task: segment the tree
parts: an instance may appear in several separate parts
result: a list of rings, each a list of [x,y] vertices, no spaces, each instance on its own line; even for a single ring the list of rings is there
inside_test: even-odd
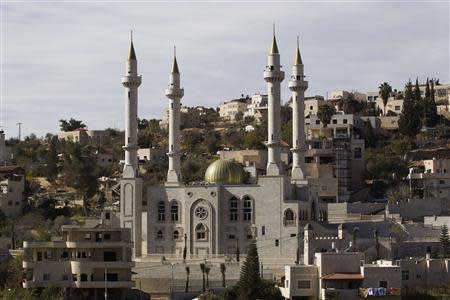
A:
[[[205,292],[206,288],[205,270],[206,267],[205,264],[206,263],[202,263],[201,262],[200,267],[202,274],[202,291]]]
[[[92,197],[96,194],[98,185],[96,170],[96,165],[95,161],[89,152],[87,148],[83,148],[79,143],[69,143],[67,148],[68,148],[64,155],[64,165],[65,183],[74,188],[82,195],[84,208],[86,215],[89,208],[88,203],[88,199]]]
[[[223,263],[221,263],[220,266],[220,271],[222,275],[222,286],[225,287],[226,287],[226,265]]]
[[[208,291],[209,289],[209,274],[211,270],[211,266],[207,264],[205,264],[205,268],[206,280],[206,287]]]
[[[326,104],[323,104],[318,107],[318,109],[317,116],[324,126],[325,128],[330,123],[333,115],[334,115],[335,111],[334,107],[331,106]]]
[[[393,204],[407,201],[410,197],[410,189],[408,185],[404,184],[399,184],[388,190],[387,195],[386,195],[389,202],[389,203]]]
[[[415,100],[411,81],[409,81],[406,86],[404,98],[402,111],[398,122],[399,126],[399,130],[400,134],[407,136],[413,137],[419,133],[421,125],[420,116],[420,108],[418,104]]]
[[[422,125],[428,127],[434,127],[438,123],[439,117],[437,113],[437,108],[436,104],[434,100],[434,86],[433,89],[433,95],[430,88],[430,82],[428,78],[427,80],[426,87],[425,96],[422,100],[422,104],[423,116],[424,120]]]
[[[56,179],[58,175],[58,157],[59,141],[57,137],[58,136],[53,136],[50,141],[49,144],[49,148],[46,154],[45,159],[46,173],[46,177],[49,182],[54,182]]]
[[[365,144],[366,148],[376,146],[376,136],[370,120],[367,120],[364,125],[363,134],[365,140]]]
[[[392,91],[392,87],[386,81],[379,86],[379,94],[382,99],[384,107],[384,115],[386,115],[386,108],[388,100]]]
[[[86,126],[81,120],[77,120],[73,118],[72,118],[68,121],[64,119],[59,120],[60,124],[60,127],[61,131],[65,131],[65,132],[69,131],[73,131],[73,130],[86,128]]]
[[[185,266],[186,274],[186,279],[185,292],[188,293],[189,291],[189,282],[190,272],[190,268],[189,266]]]
[[[380,257],[380,248],[379,237],[379,233],[375,226],[373,229],[373,234],[375,241],[376,257],[377,261]]]
[[[261,290],[262,284],[260,275],[259,262],[259,258],[257,250],[256,242],[254,239],[250,244],[248,250],[247,256],[241,270],[240,278],[237,284],[239,288],[240,299],[247,299],[252,300],[260,298],[261,293],[260,288]]]
[[[442,249],[443,257],[446,258],[448,257],[450,250],[450,240],[448,228],[446,225],[443,225],[441,229],[440,240],[441,245]]]

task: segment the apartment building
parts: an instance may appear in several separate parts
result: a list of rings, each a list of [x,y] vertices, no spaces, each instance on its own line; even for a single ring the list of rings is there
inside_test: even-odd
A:
[[[130,237],[130,229],[110,226],[112,217],[109,212],[105,212],[101,222],[94,226],[65,225],[61,227],[62,235],[47,242],[28,242],[24,241],[23,246],[25,253],[23,264],[26,276],[23,282],[23,288],[48,287],[68,288],[70,293],[81,293],[95,299],[100,295],[108,292],[108,299],[125,299],[126,290],[134,286],[131,276],[131,269],[133,265],[131,254],[132,244]]]
[[[236,121],[236,116],[240,115],[243,117],[244,114],[247,110],[247,101],[249,101],[249,99],[245,98],[240,98],[224,102],[224,103],[220,104],[218,110],[219,110],[219,114],[221,119],[227,121]]]
[[[280,288],[282,294],[285,298],[294,300],[299,299],[345,299],[347,300],[382,297],[384,299],[401,299],[401,270],[400,266],[384,264],[377,262],[370,264],[364,264],[364,254],[357,252],[326,252],[322,253],[315,253],[314,263],[309,265],[295,265],[285,266],[285,277],[284,286]]]
[[[83,144],[89,142],[100,144],[104,141],[106,142],[109,139],[110,135],[109,131],[105,130],[89,130],[82,128],[71,131],[63,131],[58,133],[58,140],[64,140]]]
[[[450,196],[450,159],[432,159],[430,160],[424,160],[416,162],[415,167],[411,168],[408,177],[413,195],[417,195],[422,198],[437,198],[448,199]]]
[[[25,178],[24,171],[22,168],[15,166],[0,166],[0,209],[7,217],[11,218],[15,218],[19,216],[22,212],[24,203]]]

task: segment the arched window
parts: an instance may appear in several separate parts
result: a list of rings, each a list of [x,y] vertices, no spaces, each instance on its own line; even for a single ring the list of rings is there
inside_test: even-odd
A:
[[[161,202],[158,202],[158,221],[165,221],[165,203],[163,201],[159,201]]]
[[[163,234],[162,230],[159,230],[157,233],[157,239],[162,240],[163,238]]]
[[[238,219],[238,200],[237,198],[233,196],[230,200],[229,205],[229,217],[230,221],[237,221]]]
[[[286,209],[284,213],[284,222],[285,226],[290,226],[295,225],[295,223],[294,212],[290,209]]]
[[[207,238],[207,229],[205,225],[201,223],[199,223],[196,227],[195,229],[196,237],[197,240],[206,240]]]
[[[243,216],[243,220],[246,221],[252,221],[252,200],[249,196],[245,196],[243,199],[244,203]]]
[[[173,233],[173,238],[174,240],[178,240],[180,236],[179,233],[178,229],[177,231],[176,229]]]
[[[172,201],[170,209],[171,215],[171,221],[174,222],[178,222],[179,220],[179,207],[177,202],[176,201]]]

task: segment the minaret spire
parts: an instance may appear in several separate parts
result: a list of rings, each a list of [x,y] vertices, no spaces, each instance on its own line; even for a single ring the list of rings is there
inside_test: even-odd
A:
[[[305,176],[302,168],[303,164],[305,147],[304,115],[304,95],[305,91],[308,87],[308,82],[304,80],[304,68],[300,54],[299,45],[299,39],[297,36],[297,45],[291,79],[289,82],[289,88],[292,94],[292,110],[293,118],[292,127],[293,125],[292,146],[293,159],[292,168],[292,182],[304,180]]]
[[[182,177],[181,175],[180,156],[180,101],[184,94],[184,89],[180,87],[180,75],[176,57],[176,46],[174,46],[174,53],[172,69],[169,78],[169,85],[165,92],[166,97],[170,100],[169,111],[169,150],[167,154],[169,158],[169,169],[168,169],[166,185],[180,185]]]
[[[273,34],[271,48],[268,58],[268,63],[265,71],[264,72],[264,78],[267,83],[268,89],[268,139],[266,143],[268,150],[268,161],[266,174],[269,176],[277,176],[283,174],[280,151],[281,139],[281,124],[280,120],[281,116],[281,93],[280,84],[284,78],[284,73],[281,69],[279,53],[275,35],[275,24],[273,27]]]
[[[131,29],[130,38],[130,47],[128,60],[136,60],[136,56],[134,47],[133,42],[133,32]]]

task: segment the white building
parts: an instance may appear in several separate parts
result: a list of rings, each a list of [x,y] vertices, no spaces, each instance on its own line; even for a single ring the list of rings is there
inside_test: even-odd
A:
[[[450,196],[450,159],[433,159],[429,160],[424,160],[419,162],[419,166],[411,169],[408,178],[411,182],[411,186],[414,192],[414,195],[418,195],[421,197],[432,197],[446,199]]]
[[[96,143],[101,145],[102,141],[107,142],[110,136],[109,132],[106,130],[89,130],[81,128],[73,131],[66,131],[68,132],[63,131],[58,133],[58,140],[64,140],[79,143],[84,143],[91,142]]]
[[[25,251],[25,256],[23,261],[26,277],[23,283],[23,288],[40,288],[51,287],[68,288],[69,295],[84,290],[92,300],[103,296],[107,288],[109,299],[125,299],[126,290],[134,286],[131,276],[131,269],[134,264],[131,260],[131,252],[132,244],[130,240],[130,229],[110,227],[111,216],[104,212],[105,218],[101,223],[91,227],[83,227],[72,225],[65,225],[61,227],[62,237],[53,237],[52,241],[44,242],[24,242],[23,247]],[[74,289],[79,290],[74,293]]]
[[[236,121],[236,116],[240,114],[242,118],[247,110],[247,100],[249,100],[245,98],[241,98],[239,99],[235,99],[228,101],[223,102],[225,103],[220,104],[218,108],[220,117],[222,120],[231,121]]]

